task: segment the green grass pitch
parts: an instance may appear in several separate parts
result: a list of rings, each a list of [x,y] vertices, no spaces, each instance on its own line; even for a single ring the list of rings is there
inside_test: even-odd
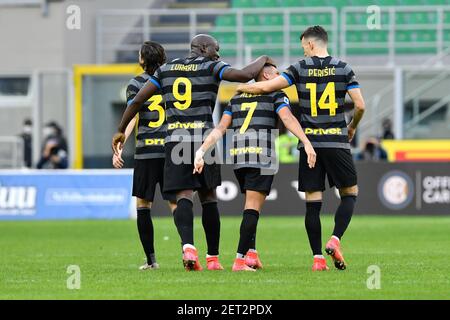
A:
[[[0,222],[1,249],[0,254],[0,299],[449,299],[450,295],[450,218],[432,217],[378,217],[355,216],[343,241],[343,248],[349,267],[344,271],[337,271],[329,262],[330,272],[314,273],[310,271],[312,261],[302,217],[274,217],[262,216],[258,228],[257,245],[265,268],[255,273],[234,273],[230,271],[237,245],[240,217],[227,217],[222,219],[221,260],[226,270],[222,271],[185,272],[182,267],[180,243],[171,218],[154,218],[156,253],[162,269],[143,272],[138,271],[138,266],[144,261],[134,221],[64,221],[34,222]],[[81,289],[69,290],[66,285],[68,265],[79,265],[81,272]],[[366,283],[369,276],[367,270],[370,265],[378,265],[381,271],[381,289],[369,290]],[[198,218],[195,223],[196,244],[204,266],[205,244],[201,222]],[[332,216],[323,216],[322,221],[324,244],[332,229]]]

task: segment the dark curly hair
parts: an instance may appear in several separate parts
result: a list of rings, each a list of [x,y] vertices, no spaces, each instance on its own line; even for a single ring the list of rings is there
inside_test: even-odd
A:
[[[141,58],[144,62],[140,65],[148,74],[152,74],[162,65],[166,62],[166,56],[164,48],[158,43],[151,41],[145,41],[141,47],[140,52]]]

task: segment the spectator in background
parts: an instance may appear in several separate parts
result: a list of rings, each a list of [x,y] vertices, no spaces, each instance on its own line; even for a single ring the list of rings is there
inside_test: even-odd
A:
[[[32,123],[31,119],[26,119],[24,120],[22,132],[20,135],[23,141],[23,148],[24,163],[27,168],[31,168],[32,166]]]
[[[64,136],[61,127],[54,121],[47,123],[43,130],[44,141],[42,149],[42,153],[41,158],[37,166],[38,169],[64,169],[68,168],[67,142]]]
[[[363,149],[357,156],[357,160],[372,161],[386,161],[387,159],[387,152],[381,147],[380,142],[377,138],[371,137],[366,142]]]
[[[382,139],[395,139],[394,136],[392,129],[392,123],[390,119],[389,118],[385,118],[382,123],[383,130]]]
[[[278,155],[279,163],[297,163],[299,158],[299,151],[297,148],[298,143],[298,139],[289,131],[281,124],[279,126],[279,130],[280,134],[275,141],[275,144]]]

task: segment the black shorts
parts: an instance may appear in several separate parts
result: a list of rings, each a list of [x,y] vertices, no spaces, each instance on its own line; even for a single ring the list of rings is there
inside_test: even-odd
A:
[[[182,143],[182,147],[174,152],[185,160],[181,163],[180,159],[172,159],[172,150],[180,143],[174,142],[170,142],[165,144],[166,159],[164,171],[164,179],[165,183],[164,187],[164,191],[169,192],[184,190],[207,190],[214,189],[221,184],[221,177],[220,164],[205,164],[205,165],[201,174],[193,174],[194,166],[194,162],[196,147],[200,147],[200,144],[188,143]],[[186,155],[185,152],[191,153]]]
[[[299,179],[298,190],[308,192],[321,191],[325,191],[325,176],[327,176],[330,188],[334,186],[338,188],[342,188],[354,186],[357,184],[357,176],[355,167],[351,152],[347,149],[331,148],[314,148],[317,155],[315,167],[310,169],[307,162],[307,156],[303,148],[300,149],[299,174]]]
[[[245,193],[246,190],[257,191],[264,193],[267,195],[270,193],[274,177],[274,175],[261,175],[261,169],[257,168],[240,168],[233,171],[237,179],[241,189],[241,193]]]
[[[134,160],[133,186],[132,195],[148,201],[153,202],[157,184],[159,183],[161,193],[164,200],[176,202],[175,194],[166,192],[163,191],[164,183],[164,165],[165,161],[164,158],[154,158],[156,159]]]

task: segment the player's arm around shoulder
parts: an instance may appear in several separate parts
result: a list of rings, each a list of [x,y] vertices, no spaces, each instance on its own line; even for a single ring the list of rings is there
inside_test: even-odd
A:
[[[240,82],[244,83],[256,78],[266,63],[270,63],[272,61],[270,57],[266,55],[263,55],[258,58],[245,67],[241,69],[237,69],[230,67],[226,69],[221,77],[221,79],[234,82]]]

